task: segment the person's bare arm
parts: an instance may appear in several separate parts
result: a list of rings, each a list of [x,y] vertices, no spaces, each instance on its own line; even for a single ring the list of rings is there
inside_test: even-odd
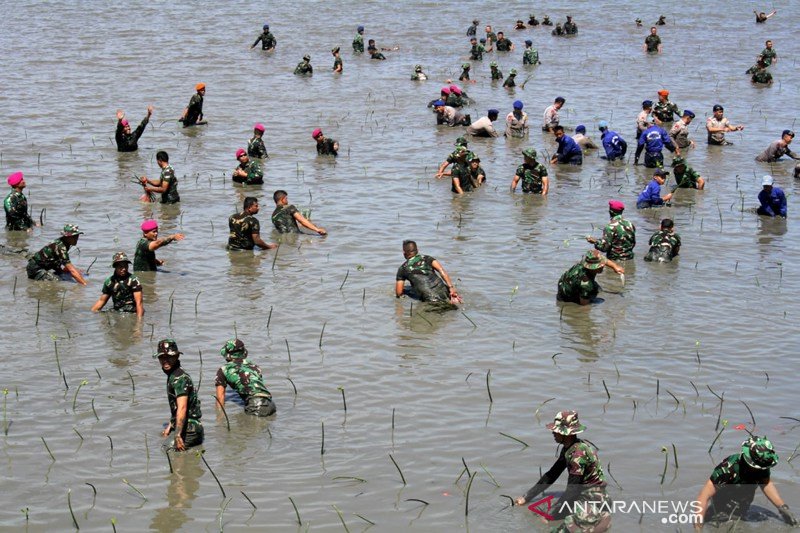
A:
[[[405,283],[403,280],[397,280],[395,286],[395,294],[397,298],[399,298],[403,296]]]
[[[186,416],[188,408],[188,396],[183,395],[176,398],[177,408],[176,406],[175,438],[175,449],[179,451],[183,451],[186,449],[185,444],[182,438],[182,432],[186,422]]]
[[[520,176],[516,175],[514,175],[510,188],[511,192],[515,192],[517,186],[520,180]]]
[[[267,243],[261,238],[259,233],[252,233],[251,235],[255,245],[265,250],[277,248],[277,244],[271,243]]]
[[[618,274],[624,274],[624,268],[622,267],[612,260],[608,259],[606,259],[606,265],[613,270]]]
[[[463,189],[461,188],[460,179],[457,177],[453,177],[452,180],[453,187],[455,188],[456,194],[463,195],[464,193]]]
[[[549,178],[545,175],[542,179],[542,191],[541,195],[545,197],[548,193],[549,189]]]
[[[318,227],[306,218],[299,212],[295,212],[293,215],[294,219],[302,226],[321,235],[327,235],[327,231],[322,227]]]
[[[716,492],[716,488],[710,479],[708,479],[696,499],[699,505],[696,513],[695,530],[702,530],[704,518],[708,505],[709,500]]]
[[[225,387],[221,385],[217,385],[216,388],[216,398],[218,403],[218,407],[220,407],[224,406],[225,402]]]
[[[74,267],[71,263],[67,263],[64,267],[64,270],[70,274],[73,278],[77,282],[82,285],[86,286],[87,284],[84,278],[78,269]]]
[[[442,278],[448,288],[449,292],[451,298],[458,296],[457,292],[451,281],[449,276],[438,260],[434,260],[431,265],[434,269]]]
[[[161,247],[165,246],[175,241],[180,241],[184,239],[184,234],[177,233],[167,237],[153,241],[149,242],[148,245],[149,250],[154,251]]]
[[[438,179],[442,179],[445,174],[445,171],[450,164],[449,162],[445,160],[445,161],[441,163],[437,172],[435,176],[437,180]]]
[[[99,312],[105,305],[108,301],[110,297],[106,294],[102,294],[94,305],[91,310],[93,312]]]
[[[142,318],[144,314],[142,291],[137,291],[133,293],[136,310],[136,314],[138,318]]]
[[[145,192],[160,193],[166,192],[170,184],[160,178],[157,180],[151,180],[141,177]]]

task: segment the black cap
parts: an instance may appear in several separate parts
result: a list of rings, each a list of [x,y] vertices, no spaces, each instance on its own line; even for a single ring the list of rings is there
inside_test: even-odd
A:
[[[656,169],[653,174],[654,176],[667,177],[669,174],[669,172],[659,168],[660,169]]]
[[[782,135],[788,135],[792,137],[793,139],[795,136],[795,132],[787,129],[788,130],[783,130]]]
[[[723,106],[719,104],[717,104],[713,106],[713,111],[716,112],[716,111],[720,111],[724,110]]]

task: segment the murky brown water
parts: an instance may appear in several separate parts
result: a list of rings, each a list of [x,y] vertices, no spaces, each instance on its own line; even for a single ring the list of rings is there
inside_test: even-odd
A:
[[[295,529],[294,498],[305,528],[340,531],[337,507],[352,532],[375,522],[380,531],[504,531],[546,528],[526,509],[507,510],[504,495],[519,496],[554,459],[554,444],[544,425],[559,408],[577,409],[617,482],[609,489],[615,499],[693,499],[713,467],[747,436],[732,426],[751,423],[744,400],[782,458],[772,475],[788,504],[800,509],[800,487],[790,458],[799,438],[787,416],[796,416],[795,354],[798,281],[798,243],[791,164],[759,165],[752,158],[795,120],[798,100],[797,42],[791,39],[797,4],[777,3],[778,16],[756,27],[749,6],[715,2],[668,7],[662,57],[644,57],[639,51],[647,28],[634,28],[636,15],[651,23],[663,9],[653,1],[634,9],[616,0],[573,10],[581,34],[557,41],[544,29],[513,32],[513,21],[529,14],[527,4],[456,3],[355,4],[336,2],[270,6],[268,19],[280,45],[272,57],[248,49],[263,22],[251,5],[129,4],[122,7],[31,2],[7,6],[0,42],[5,52],[0,71],[0,171],[24,170],[34,217],[47,208],[45,225],[28,236],[7,235],[6,244],[37,250],[70,221],[86,231],[72,257],[83,270],[96,258],[87,288],[68,283],[29,283],[19,258],[2,256],[0,311],[6,322],[0,387],[6,388],[0,529],[65,530],[72,526],[66,493],[81,528],[135,530]],[[495,106],[505,113],[522,98],[531,117],[531,145],[552,152],[555,145],[537,130],[542,111],[558,94],[567,97],[565,124],[585,123],[594,139],[597,120],[607,119],[628,141],[640,103],[665,85],[676,103],[697,113],[689,162],[707,178],[706,192],[680,191],[672,208],[639,214],[631,208],[648,177],[642,167],[611,167],[591,154],[580,170],[551,167],[552,191],[546,201],[506,192],[525,143],[498,139],[473,142],[488,174],[488,186],[466,198],[452,199],[448,184],[431,178],[461,130],[437,129],[426,105],[466,56],[465,30],[474,15],[502,30],[521,48],[499,59],[502,71],[521,66],[522,41],[532,35],[544,61],[524,89],[509,92],[488,81],[488,57],[473,69],[473,119]],[[331,233],[327,238],[304,236],[284,240],[279,253],[226,254],[226,221],[246,194],[229,179],[236,149],[244,145],[256,120],[267,124],[265,187],[249,191],[262,199],[261,226],[268,227],[272,191],[281,187]],[[588,249],[581,238],[605,224],[608,198],[624,199],[641,241],[623,287],[614,275],[603,274],[604,303],[587,308],[555,305],[556,279]],[[206,459],[223,485],[226,499],[198,456],[174,456],[171,476],[158,431],[169,416],[161,370],[151,356],[160,337],[175,336],[203,401]],[[187,239],[159,252],[167,272],[141,276],[147,313],[142,328],[131,317],[90,313],[115,250],[133,251],[143,217],[158,217],[163,234],[182,230]],[[231,431],[215,413],[212,396],[219,346],[236,331],[265,371],[279,410],[275,421],[255,420],[230,403]],[[444,263],[465,299],[464,311],[440,316],[391,293],[405,237]],[[179,178],[180,208],[142,205],[130,176],[157,173],[154,153],[166,149]],[[643,262],[647,239],[663,216],[673,216],[684,243],[680,260],[664,267]],[[765,172],[771,172],[789,196],[789,221],[764,221],[749,213]],[[118,154],[113,144],[114,112],[123,107],[134,124],[151,102],[157,110],[136,154]],[[703,123],[713,104],[722,102],[731,121],[748,126],[726,149],[705,146]],[[780,55],[772,88],[753,88],[743,73],[769,37]],[[184,132],[175,123],[198,81],[206,82],[206,128]],[[380,63],[350,54],[350,41],[359,22],[380,45],[402,47]],[[615,515],[615,531],[670,530],[657,515]],[[310,132],[318,126],[342,144],[338,162],[316,158]],[[721,417],[730,422],[709,457],[720,403],[706,387],[726,396]],[[310,79],[295,78],[291,70],[306,52],[318,72]],[[663,447],[676,444],[680,468],[671,463],[662,486]],[[342,46],[345,75],[332,77],[330,47]],[[477,475],[469,493],[469,517],[464,517],[466,482],[461,457]],[[408,82],[414,63],[423,63],[432,81]],[[567,12],[553,6],[534,11],[559,21]],[[750,530],[780,530],[774,518]],[[395,458],[408,483],[404,486],[388,454]],[[54,342],[69,390],[57,369]],[[325,426],[325,454],[320,456],[322,422]],[[526,449],[500,431],[531,444]],[[491,369],[491,405],[485,375]],[[755,505],[772,509],[762,494]]]

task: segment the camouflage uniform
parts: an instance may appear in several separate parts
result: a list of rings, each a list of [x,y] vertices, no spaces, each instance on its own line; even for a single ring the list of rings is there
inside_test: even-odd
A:
[[[470,74],[469,74],[471,67],[469,64],[465,64],[463,65],[462,66],[462,71],[459,77],[459,81],[469,81],[470,79]],[[412,75],[412,80],[416,80],[415,79]]]
[[[106,279],[102,288],[102,294],[110,296],[113,302],[114,311],[132,313],[136,312],[136,307],[133,293],[142,291],[142,287],[139,280],[136,276],[129,274],[123,278],[118,277],[115,273]]]
[[[396,277],[396,281],[409,281],[412,287],[416,292],[422,301],[429,302],[449,302],[449,291],[445,284],[437,274],[432,265],[436,258],[420,254],[418,254],[407,260],[399,267]]]
[[[274,226],[279,233],[300,233],[300,231],[296,220],[293,215],[300,212],[295,206],[290,204],[290,205],[276,207],[272,215],[272,222]]]
[[[596,298],[600,290],[600,286],[595,280],[588,277],[583,266],[583,262],[579,262],[573,266],[561,276],[558,282],[558,290],[557,299],[560,301],[579,303],[581,299],[586,300],[592,300]]]
[[[243,212],[234,214],[229,217],[229,238],[227,248],[229,250],[250,250],[254,249],[255,245],[251,235],[255,233],[260,233],[260,222],[254,217]]]
[[[370,52],[370,57],[371,59],[380,60],[386,60],[386,56],[380,51],[376,48],[372,48]]]
[[[220,352],[229,361],[218,369],[215,379],[215,386],[224,388],[229,385],[238,393],[241,399],[245,404],[245,413],[257,416],[270,416],[276,411],[271,394],[266,387],[263,381],[262,371],[258,366],[247,359],[247,352],[242,341],[237,339],[228,341]]]
[[[29,279],[54,281],[60,279],[58,275],[63,272],[63,266],[70,263],[68,248],[61,237],[42,248],[30,258],[26,268],[27,274]]]
[[[678,255],[681,244],[680,236],[676,233],[670,230],[661,229],[654,233],[649,240],[650,248],[644,259],[645,261],[668,262]]]
[[[661,40],[659,36],[650,34],[645,38],[646,49],[648,53],[656,53],[658,50],[658,46],[661,44]]]
[[[237,168],[247,172],[246,179],[235,175],[232,176],[233,181],[237,183],[243,183],[249,185],[259,185],[263,184],[263,170],[258,161],[252,159],[245,163],[240,163]]]
[[[653,107],[652,114],[657,118],[663,122],[673,122],[673,115],[677,115],[680,116],[680,110],[676,104],[668,100],[664,102],[660,101],[655,103]]]
[[[463,107],[464,101],[462,97],[452,92],[447,96],[446,105],[451,107],[458,108]]]
[[[145,117],[138,127],[131,134],[124,134],[124,127],[121,120],[118,120],[115,136],[116,143],[119,152],[132,152],[138,150],[138,140],[143,133],[149,121],[149,117],[145,115]]]
[[[610,260],[628,260],[632,259],[634,255],[633,250],[636,243],[635,227],[633,223],[623,218],[621,214],[613,217],[609,223],[604,229],[602,238],[595,243],[594,247],[601,252],[605,253]]]
[[[257,38],[251,47],[255,47],[260,41],[262,44],[262,50],[269,50],[274,49],[277,43],[276,39],[272,33],[268,30],[264,30]]]
[[[248,156],[261,159],[269,157],[262,137],[254,136],[248,141],[247,152]]]
[[[155,251],[149,249],[149,245],[151,241],[145,238],[141,238],[136,245],[133,266],[134,271],[157,271],[157,265]]]
[[[177,397],[187,396],[187,420],[181,436],[187,448],[202,444],[204,436],[204,430],[200,420],[202,416],[199,398],[190,376],[178,365],[170,373],[167,378],[167,393],[171,414],[170,422],[175,428],[177,409]]]
[[[573,22],[565,22],[563,26],[563,27],[565,34],[569,35],[573,35],[578,33],[578,29],[577,25]]]
[[[178,193],[177,186],[178,181],[175,175],[174,168],[170,165],[168,165],[161,170],[160,179],[162,183],[167,182],[167,189],[162,193],[161,200],[161,204],[172,204],[180,202],[180,198]]]
[[[469,164],[456,161],[453,165],[451,171],[451,178],[453,179],[458,178],[461,189],[465,192],[468,192],[474,189],[473,183],[470,177]],[[457,192],[454,180],[451,185],[451,191],[455,193]]]
[[[303,60],[297,65],[294,71],[294,75],[313,75],[313,68],[309,61]]]
[[[473,189],[479,187],[486,182],[486,174],[483,168],[479,165],[477,169],[473,169],[471,165],[468,165],[468,180],[471,184]],[[478,177],[482,175],[484,176],[482,183],[478,181]]]
[[[524,163],[518,166],[516,170],[515,175],[520,177],[522,190],[525,193],[541,194],[543,190],[543,178],[548,176],[546,167],[540,163],[536,162],[531,165]]]
[[[494,80],[502,80],[504,76],[503,75],[502,70],[501,72],[495,63],[491,67],[491,79]]]
[[[754,83],[758,83],[767,84],[772,83],[773,77],[771,73],[766,70],[766,68],[759,68],[751,75],[751,81]]]
[[[332,70],[336,71],[337,69],[341,67],[343,71],[343,61],[341,57],[340,56],[336,56],[334,60],[334,64],[333,65]]]
[[[481,44],[472,45],[470,52],[470,60],[483,60],[483,53],[486,51],[484,46]]]
[[[330,138],[326,138],[322,143],[317,143],[316,148],[318,155],[331,155],[336,156],[338,155],[334,148],[336,141]]]
[[[515,81],[516,73],[513,68],[511,72],[509,75],[506,79],[503,84],[503,87],[515,87],[516,85]]]
[[[7,196],[4,201],[4,207],[6,219],[6,229],[14,231],[17,230],[27,230],[33,226],[33,221],[28,213],[28,206],[27,199],[21,191],[12,190]]]
[[[539,58],[538,50],[533,48],[527,48],[523,54],[523,65],[535,65],[540,63]]]
[[[756,488],[760,485],[768,483],[770,476],[770,469],[760,470],[749,468],[744,468],[744,459],[741,454],[734,454],[729,456],[715,467],[710,478],[717,490],[711,501],[706,514],[706,520],[715,520],[725,521],[730,518],[745,517],[753,500]]]
[[[352,45],[354,52],[359,53],[364,53],[364,45],[363,34],[357,33],[353,40]]]
[[[766,48],[761,52],[760,56],[764,63],[764,67],[769,67],[777,56],[777,53],[774,48],[770,49]]]
[[[673,162],[673,172],[676,182],[676,188],[697,188],[697,181],[700,176],[694,169],[684,163],[681,164],[685,169],[681,172],[678,171],[674,161]]]
[[[197,93],[192,96],[188,105],[186,117],[183,121],[184,127],[189,127],[195,125],[202,116],[203,114],[203,96]]]

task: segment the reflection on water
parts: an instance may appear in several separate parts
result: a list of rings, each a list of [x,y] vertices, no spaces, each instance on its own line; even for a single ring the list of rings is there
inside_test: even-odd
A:
[[[166,505],[157,510],[152,519],[150,526],[151,530],[162,532],[170,532],[178,530],[193,521],[192,508],[197,492],[200,487],[201,479],[205,474],[201,459],[197,453],[190,451],[181,453],[165,452],[171,454],[173,473],[169,474],[169,480],[164,498]]]

